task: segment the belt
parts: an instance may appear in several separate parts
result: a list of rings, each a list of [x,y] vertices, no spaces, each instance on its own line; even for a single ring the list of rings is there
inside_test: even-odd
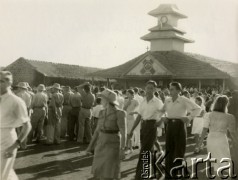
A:
[[[78,107],[71,107],[74,108],[82,108],[80,106]]]
[[[82,106],[82,108],[87,109],[91,109],[91,107],[89,108],[90,107],[86,107]]]
[[[119,130],[107,130],[101,129],[101,132],[108,134],[115,134],[119,133]]]
[[[154,119],[150,119],[146,120],[143,120],[143,123],[153,123],[151,122],[155,123],[157,121]]]
[[[173,122],[171,123],[180,122],[184,122],[180,119],[178,119],[168,118],[168,122]]]
[[[37,107],[33,107],[33,109],[42,109],[46,107],[44,106],[41,106]]]

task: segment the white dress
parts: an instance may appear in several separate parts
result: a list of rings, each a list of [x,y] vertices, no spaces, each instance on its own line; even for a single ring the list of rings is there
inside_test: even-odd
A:
[[[7,180],[17,180],[18,178],[15,173],[13,169],[14,164],[17,152],[17,148],[13,153],[13,156],[10,158],[5,158],[5,152],[8,147],[14,144],[17,138],[17,134],[16,133],[15,128],[22,126],[22,124],[30,120],[28,116],[27,109],[24,101],[15,95],[9,90],[9,91],[0,97],[1,101],[0,102],[0,130],[1,134],[0,139],[1,167],[1,177],[0,179]]]
[[[204,126],[205,128],[209,128],[209,132],[207,140],[207,151],[211,153],[211,157],[217,159],[217,163],[211,163],[215,166],[214,167],[215,172],[219,167],[223,167],[228,164],[224,163],[220,163],[221,159],[224,158],[231,158],[230,150],[227,135],[227,130],[231,131],[229,132],[234,132],[235,130],[235,119],[233,115],[214,111],[214,112],[207,113],[204,117]]]
[[[205,117],[195,117],[193,120],[192,130],[192,134],[197,134],[201,135],[203,130],[204,118]],[[203,106],[201,107],[204,112],[205,110],[205,106]]]

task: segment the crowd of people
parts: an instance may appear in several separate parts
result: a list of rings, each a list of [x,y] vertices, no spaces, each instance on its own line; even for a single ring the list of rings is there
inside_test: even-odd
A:
[[[43,84],[39,84],[37,88],[34,92],[27,82],[22,82],[18,83],[15,89],[11,88],[13,83],[12,74],[7,71],[0,71],[0,80],[1,94],[0,99],[1,121],[1,173],[2,179],[7,179],[11,176],[16,176],[14,172],[13,167],[18,148],[27,149],[28,144],[35,143],[42,143],[48,146],[56,144],[60,144],[62,139],[69,141],[74,141],[76,145],[87,145],[85,153],[93,155],[92,172],[95,178],[108,179],[120,179],[120,162],[124,159],[130,159],[134,149],[139,149],[140,153],[136,171],[135,179],[143,179],[141,175],[143,167],[143,152],[148,151],[152,152],[156,149],[161,153],[166,153],[165,166],[165,179],[175,178],[179,175],[179,171],[174,174],[168,173],[174,167],[182,163],[180,162],[173,163],[175,158],[184,158],[186,150],[186,140],[189,127],[194,136],[195,144],[194,154],[199,154],[201,150],[205,147],[204,140],[207,135],[207,148],[214,158],[220,159],[224,157],[231,158],[232,152],[238,152],[234,149],[238,147],[238,138],[237,134],[238,128],[238,91],[221,91],[221,89],[210,88],[202,89],[183,87],[179,82],[172,82],[168,88],[158,88],[156,82],[151,80],[146,83],[144,88],[132,87],[125,90],[114,90],[103,87],[96,87],[87,82],[76,87],[62,86],[56,82],[51,87],[47,87]],[[165,149],[160,144],[159,137],[165,135]],[[230,145],[227,137],[232,140],[232,149]],[[217,170],[220,164],[216,164],[213,169]]]

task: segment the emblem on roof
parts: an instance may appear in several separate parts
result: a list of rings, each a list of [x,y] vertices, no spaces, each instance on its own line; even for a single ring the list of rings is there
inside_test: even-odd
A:
[[[155,69],[153,67],[153,60],[149,59],[145,59],[143,62],[143,67],[140,72],[145,75],[153,75],[155,73]]]

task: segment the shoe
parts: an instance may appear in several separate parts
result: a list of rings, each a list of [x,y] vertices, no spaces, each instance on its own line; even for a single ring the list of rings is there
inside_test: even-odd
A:
[[[199,154],[200,153],[200,149],[199,148],[195,148],[194,153],[195,154]]]
[[[128,148],[125,152],[125,156],[126,155],[130,154],[130,150]]]
[[[203,143],[200,147],[200,150],[203,150],[205,146]]]

